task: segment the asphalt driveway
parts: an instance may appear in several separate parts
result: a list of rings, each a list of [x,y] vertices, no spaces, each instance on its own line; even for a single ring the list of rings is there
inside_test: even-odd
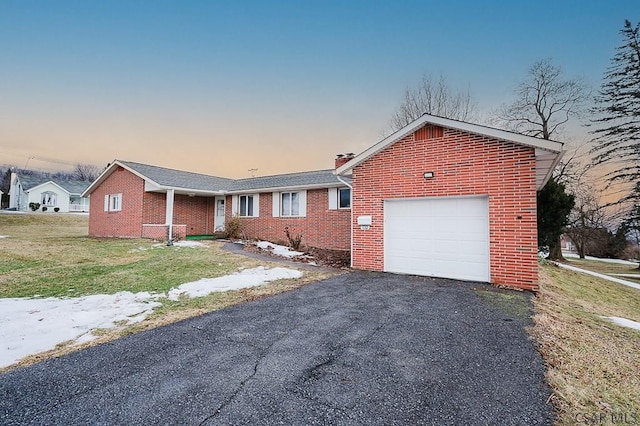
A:
[[[301,289],[198,317],[0,375],[0,424],[179,424],[184,425],[251,424],[462,424],[531,425],[552,423],[542,361],[525,331],[530,304],[527,293],[508,292],[516,300],[505,304],[502,291],[486,285],[357,271],[307,286]]]

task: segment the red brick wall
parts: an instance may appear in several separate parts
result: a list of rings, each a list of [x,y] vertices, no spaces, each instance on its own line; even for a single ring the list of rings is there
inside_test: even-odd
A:
[[[307,190],[307,205],[306,218],[272,217],[272,192],[259,194],[259,218],[241,218],[243,230],[248,239],[261,239],[282,244],[287,241],[284,230],[288,226],[292,236],[302,233],[302,245],[312,247],[339,250],[350,250],[350,210],[330,210],[328,206],[328,189]],[[228,196],[226,202],[226,210],[225,214],[228,219],[232,216],[232,205],[231,196]]]
[[[174,199],[174,208],[173,225],[185,225],[186,235],[206,235],[214,233],[214,197],[190,197],[186,195],[175,194]],[[144,203],[143,224],[164,224],[166,220],[166,193],[153,193],[149,192],[144,194]]]
[[[402,139],[354,168],[353,173],[353,199],[354,239],[352,256],[354,268],[384,271],[383,230],[383,198],[440,196],[489,195],[490,255],[490,271],[492,283],[532,290],[538,289],[535,166],[535,149],[445,128],[443,133],[419,131]],[[360,215],[371,215],[373,222],[370,230],[360,230],[355,222]],[[434,171],[435,179],[425,179],[422,175],[427,171]]]
[[[160,240],[166,240],[169,232],[167,225],[147,224],[143,224],[142,229],[142,237]],[[186,236],[186,225],[174,225],[172,229],[173,233],[173,240],[175,241],[184,239]]]
[[[166,193],[144,192],[144,180],[123,168],[120,167],[109,176],[91,193],[90,202],[89,235],[99,237],[121,237],[166,239],[167,233],[166,228],[158,227],[146,227],[143,232],[143,224],[160,225],[165,225],[166,203]],[[186,195],[176,195],[174,199],[174,239],[180,239],[187,235],[213,234],[213,215],[214,197],[190,197]],[[104,194],[116,194],[122,193],[122,210],[118,212],[104,212]]]
[[[214,207],[215,205],[213,197],[190,197],[186,195],[176,195],[174,199],[174,224],[186,224],[186,235],[208,235],[214,233]]]
[[[90,202],[89,235],[97,237],[125,237],[140,238],[142,231],[142,208],[144,188],[144,180],[121,167],[119,167],[110,175],[91,193]],[[122,210],[115,212],[104,212],[104,195],[122,193]]]

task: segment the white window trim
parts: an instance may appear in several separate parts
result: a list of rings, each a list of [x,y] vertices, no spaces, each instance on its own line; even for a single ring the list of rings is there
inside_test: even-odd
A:
[[[339,188],[328,188],[328,194],[329,210],[350,210],[352,201],[352,192],[351,188],[347,187],[341,187]],[[340,207],[340,190],[350,190],[350,207]]]
[[[259,217],[259,194],[255,193],[256,194],[241,194],[232,196],[232,214],[239,217],[244,218]],[[240,197],[249,197],[253,197],[253,210],[252,215],[240,215],[240,205],[241,207]]]
[[[40,198],[42,202],[42,206],[49,207],[53,207],[57,206],[57,193],[56,193],[52,191],[46,191],[41,193]],[[46,202],[44,198],[45,196],[49,196],[49,197],[48,201],[52,201],[53,202]]]
[[[122,193],[118,193],[116,194],[109,194],[105,195],[104,200],[104,211],[109,212],[116,212],[122,210]]]
[[[349,210],[351,209],[352,201],[352,192],[351,188],[345,187],[343,188],[338,188],[337,193],[337,205],[339,210]],[[349,192],[349,206],[347,207],[341,207],[340,204],[340,191],[344,191],[342,190],[348,190]]]
[[[278,193],[277,201],[280,205],[278,211],[279,216],[284,217],[306,217],[306,206],[307,202],[306,200],[307,190],[300,190],[298,191],[285,191]],[[292,194],[297,192],[298,196],[298,215],[285,215],[282,211],[282,206],[281,208],[283,194]],[[275,202],[274,204],[274,212],[275,210]]]

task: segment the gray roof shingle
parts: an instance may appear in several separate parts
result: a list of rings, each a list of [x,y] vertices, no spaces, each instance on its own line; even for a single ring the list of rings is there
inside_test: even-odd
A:
[[[132,162],[119,160],[117,161],[162,186],[207,191],[223,191],[238,192],[304,186],[334,186],[342,184],[334,174],[332,169],[284,174],[241,179],[230,179],[189,172]]]
[[[341,183],[333,173],[333,170],[321,170],[295,173],[268,176],[240,179],[234,181],[232,185],[228,189],[231,191],[239,191],[263,189],[281,188],[301,186],[335,185]]]
[[[24,190],[29,190],[47,182],[53,182],[61,187],[71,194],[80,194],[92,183],[87,181],[54,179],[49,177],[41,177],[26,175],[21,175],[19,178]]]
[[[169,187],[208,191],[221,191],[226,189],[234,180],[218,177],[166,168],[127,161],[118,161],[123,164],[160,185]]]

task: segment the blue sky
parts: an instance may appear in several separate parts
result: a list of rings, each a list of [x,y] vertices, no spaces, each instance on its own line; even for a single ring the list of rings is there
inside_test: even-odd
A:
[[[510,99],[512,89],[536,60],[550,57],[571,76],[581,76],[596,89],[620,39],[619,32],[626,18],[635,23],[640,19],[640,4],[637,0],[595,1],[349,1],[10,1],[0,1],[0,164],[23,166],[31,156],[30,166],[46,169],[59,167],[37,157],[103,165],[115,158],[232,177],[248,176],[250,168],[258,168],[257,175],[331,167],[335,153],[360,151],[378,141],[406,88],[415,85],[425,73],[446,78],[451,85],[469,90],[485,114]]]

